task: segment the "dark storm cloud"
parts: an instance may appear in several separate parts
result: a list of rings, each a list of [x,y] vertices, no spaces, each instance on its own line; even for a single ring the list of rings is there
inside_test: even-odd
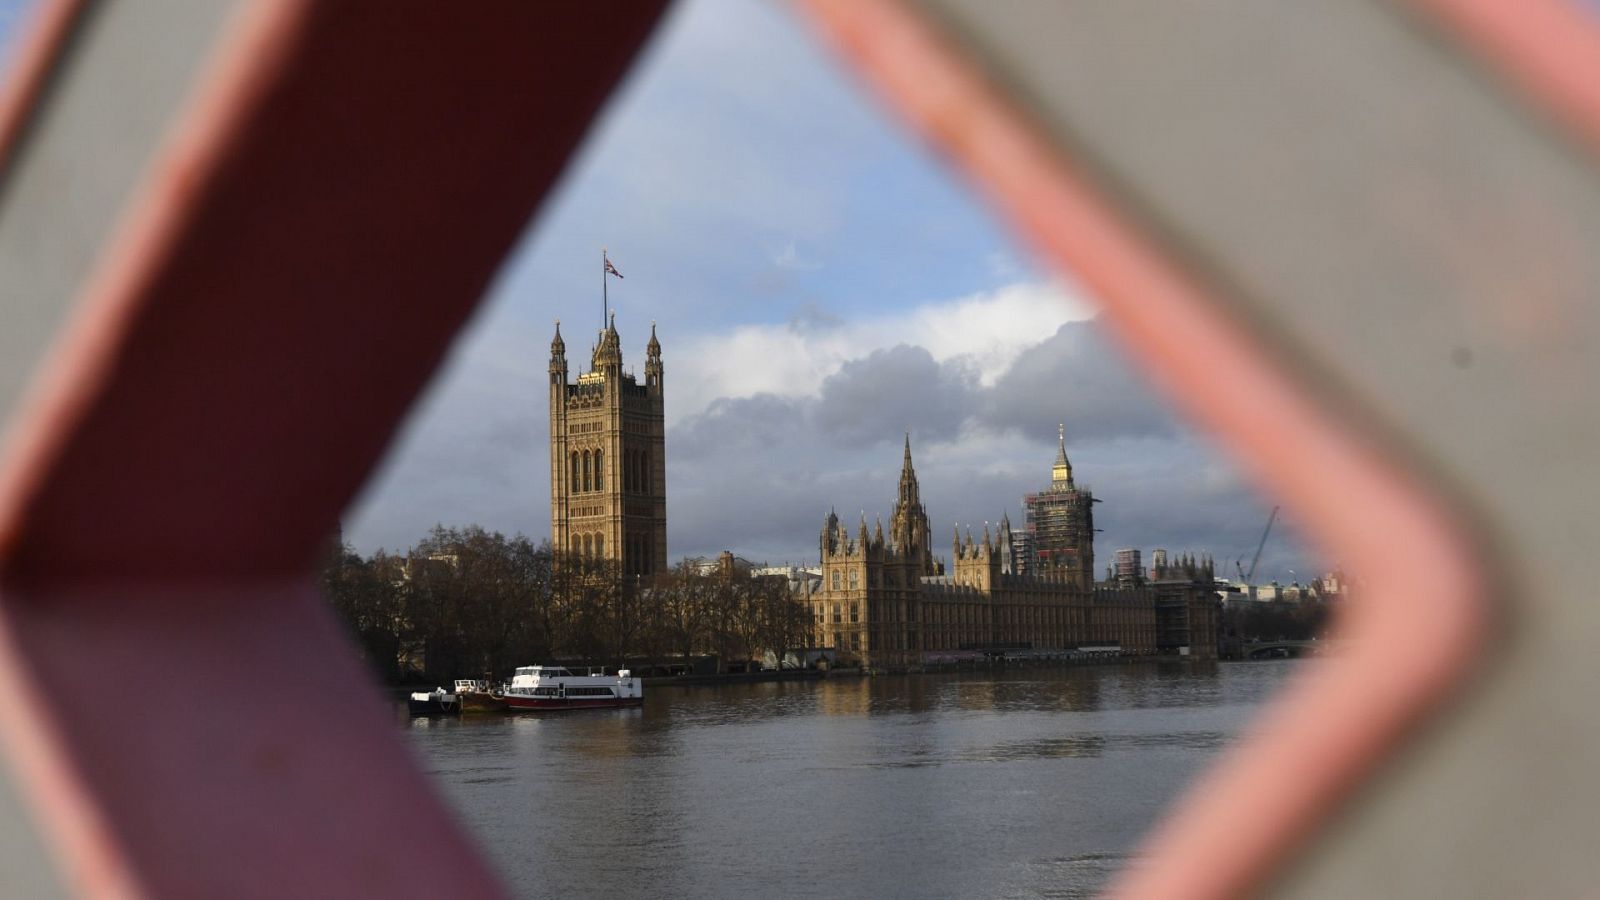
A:
[[[668,458],[688,460],[709,459],[730,451],[760,455],[777,452],[801,439],[801,432],[812,427],[809,421],[814,404],[811,400],[763,393],[744,398],[720,398],[712,402],[705,411],[687,417],[668,431]]]
[[[836,440],[850,446],[863,446],[882,441],[884,434],[907,428],[933,441],[952,438],[975,409],[980,396],[978,373],[959,360],[939,364],[926,349],[902,344],[847,363],[823,382],[815,420],[819,428]]]
[[[1068,324],[1025,353],[987,389],[962,359],[939,362],[923,347],[902,345],[848,361],[823,383],[819,397],[723,398],[668,431],[673,554],[707,555],[726,548],[756,560],[815,562],[815,534],[831,507],[853,527],[864,510],[869,523],[891,511],[901,459],[901,431],[910,425],[922,493],[942,553],[956,522],[977,532],[1007,514],[1018,527],[1024,520],[1020,497],[1048,485],[1057,422],[1067,423],[1068,447],[1078,480],[1097,491],[1097,555],[1105,562],[1118,547],[1212,553],[1228,574],[1241,555],[1247,566],[1270,507],[1210,445],[1180,424],[1130,372],[1094,322]],[[1304,577],[1316,564],[1289,529],[1282,529],[1268,544],[1258,577]]]
[[[1050,434],[1063,422],[1072,440],[1099,440],[1130,436],[1169,436],[1177,429],[1171,414],[1133,374],[1097,321],[1065,323],[1054,335],[1022,353],[986,396],[980,412],[981,421],[994,427],[1018,429],[1029,434]]]

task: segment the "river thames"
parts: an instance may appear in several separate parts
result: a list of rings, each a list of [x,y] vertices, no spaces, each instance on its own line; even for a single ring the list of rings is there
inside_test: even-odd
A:
[[[1204,765],[1238,736],[1298,663],[1294,662],[1206,663],[1175,660],[1149,663],[648,689],[643,709],[408,719],[408,737],[421,762],[518,896],[530,898],[739,897],[972,897],[1053,898],[1089,896],[1128,860],[1141,835]]]

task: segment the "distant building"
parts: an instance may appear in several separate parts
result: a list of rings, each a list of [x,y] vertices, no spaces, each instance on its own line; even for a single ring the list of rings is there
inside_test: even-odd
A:
[[[1140,550],[1136,548],[1126,548],[1115,550],[1113,578],[1119,584],[1138,584],[1143,582],[1144,576]]]
[[[1347,595],[1351,587],[1349,579],[1341,569],[1336,569],[1325,574],[1315,581],[1312,587],[1318,598],[1324,600],[1337,600]]]
[[[764,566],[752,568],[750,572],[752,577],[762,577],[783,578],[788,585],[791,594],[801,598],[809,598],[820,588],[822,581],[821,569],[817,567],[785,566]]]
[[[622,369],[622,355],[613,315],[593,349],[590,370],[569,384],[564,342],[558,323],[549,362],[551,493],[551,542],[557,549],[618,562],[624,574],[649,575],[667,571],[667,557],[662,358],[653,325],[647,349],[644,385]]]
[[[1037,568],[1034,550],[1034,534],[1026,529],[1019,531],[1010,532],[1011,550],[1010,558],[1013,574],[1022,575],[1034,574]],[[1008,517],[1003,517],[1002,524],[1008,527],[1010,523]]]
[[[683,561],[694,573],[703,576],[720,575],[728,577],[753,577],[756,573],[757,565],[751,561],[725,550],[716,557],[686,557]]]

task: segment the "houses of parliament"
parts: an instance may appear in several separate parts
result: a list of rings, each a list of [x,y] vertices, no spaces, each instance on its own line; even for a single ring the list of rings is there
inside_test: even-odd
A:
[[[980,539],[956,530],[948,566],[934,556],[928,518],[922,502],[908,434],[888,533],[879,521],[870,533],[864,515],[853,537],[833,512],[825,519],[820,538],[821,583],[810,599],[819,644],[871,670],[911,669],[951,653],[1102,648],[1126,655],[1170,653],[1213,658],[1217,651],[1219,607],[1208,563],[1161,569],[1154,580],[1094,581],[1093,495],[1074,481],[1062,437],[1049,487],[1028,497],[1028,529],[1016,533],[1005,515],[994,534],[985,526]]]
[[[888,531],[880,523],[869,533],[864,515],[854,535],[830,512],[820,534],[820,581],[808,594],[816,645],[832,650],[839,661],[877,670],[913,668],[938,655],[957,651],[1066,650],[1095,645],[1125,654],[1168,653],[1215,656],[1218,606],[1208,565],[1163,568],[1153,581],[1094,580],[1093,493],[1075,482],[1062,435],[1049,486],[1027,497],[1028,521],[1020,533],[1002,516],[996,533],[954,535],[949,565],[935,556],[932,532],[921,498],[908,433]],[[650,576],[668,571],[662,357],[654,326],[646,349],[643,384],[625,369],[613,314],[592,347],[589,369],[572,381],[558,322],[549,364],[551,543],[572,553],[616,562],[625,575]]]

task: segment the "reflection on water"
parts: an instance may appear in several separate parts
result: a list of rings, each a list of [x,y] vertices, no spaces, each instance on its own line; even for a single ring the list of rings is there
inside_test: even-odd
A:
[[[1086,897],[1128,859],[1137,838],[1196,771],[1239,732],[1296,663],[1171,663],[651,689],[643,709],[407,720],[411,744],[518,894],[525,897],[744,896],[928,897]]]

